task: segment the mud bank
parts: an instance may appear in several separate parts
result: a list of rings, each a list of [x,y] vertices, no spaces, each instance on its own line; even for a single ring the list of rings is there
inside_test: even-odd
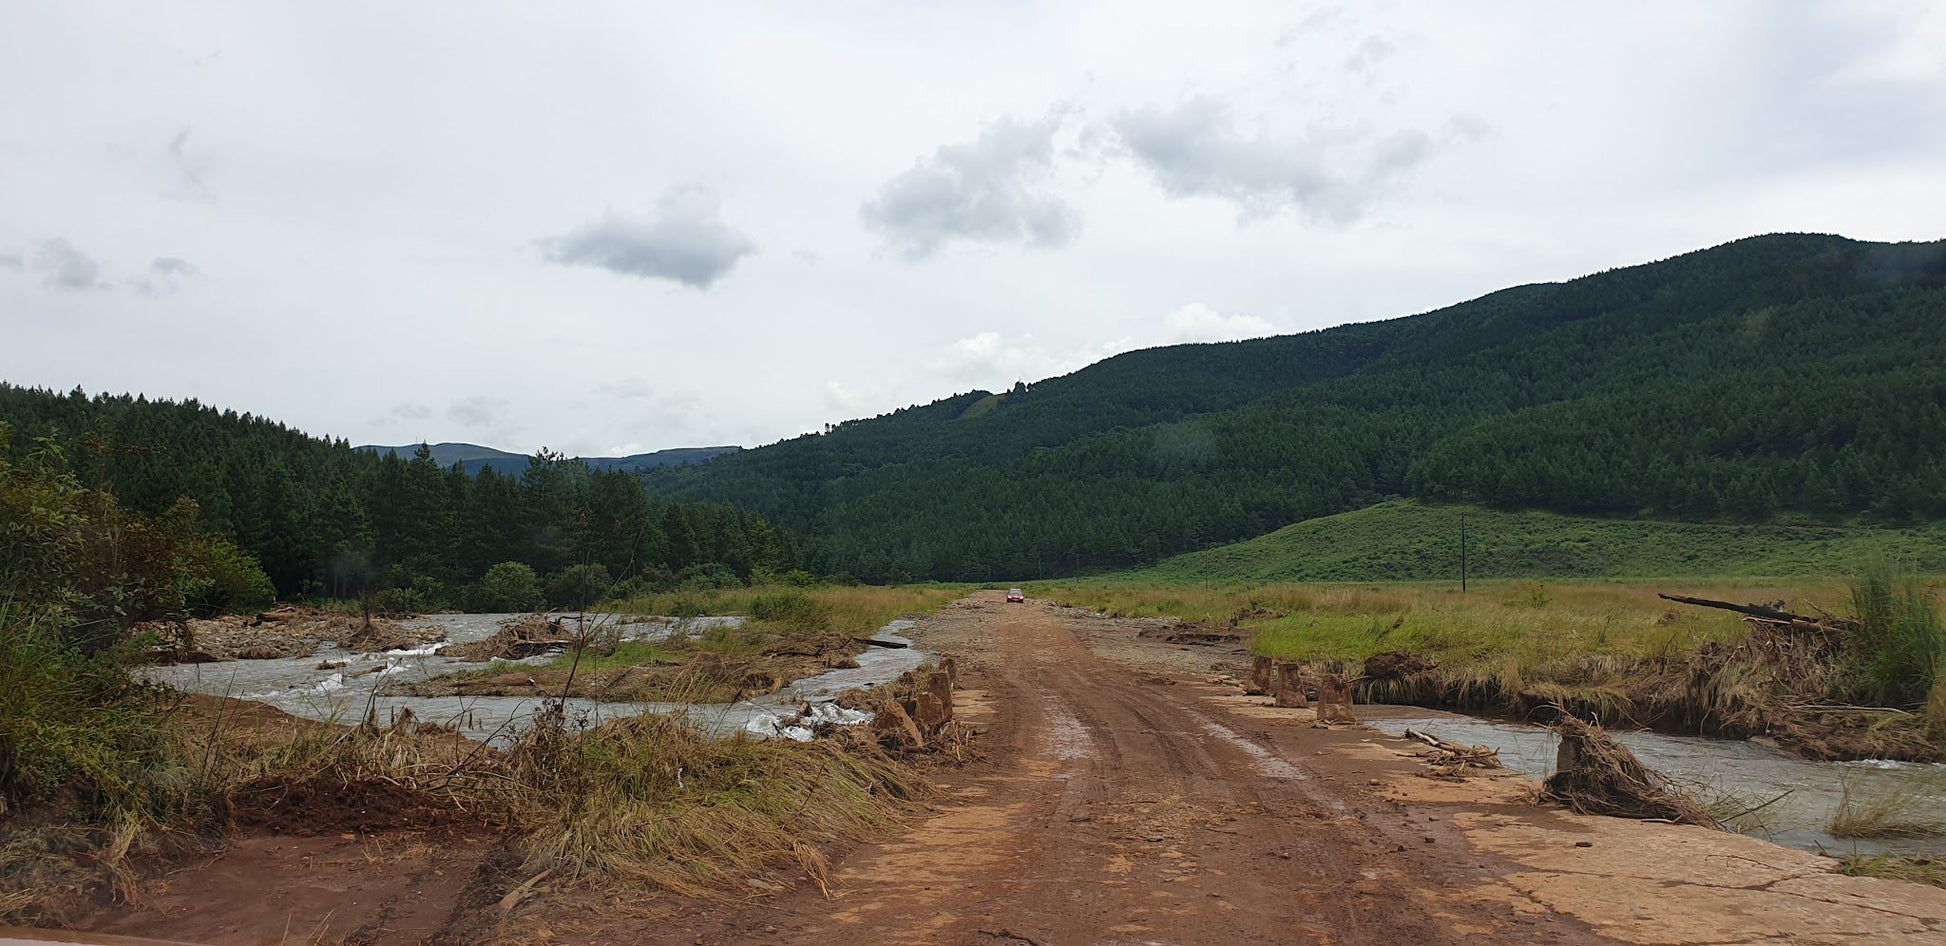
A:
[[[1821,761],[1887,760],[1925,763],[1946,762],[1946,748],[1928,738],[1918,720],[1890,708],[1825,709],[1791,705],[1726,683],[1724,668],[1701,659],[1683,664],[1589,660],[1569,680],[1527,683],[1433,669],[1402,676],[1367,680],[1359,686],[1358,698],[1367,703],[1404,705],[1514,720],[1548,719],[1557,707],[1613,729],[1637,729],[1672,735],[1742,739],[1761,738],[1803,758]]]

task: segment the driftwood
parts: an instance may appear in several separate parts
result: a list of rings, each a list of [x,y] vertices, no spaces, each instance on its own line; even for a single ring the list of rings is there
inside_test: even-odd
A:
[[[1807,629],[1814,628],[1826,631],[1851,629],[1855,622],[1839,618],[1808,616],[1765,605],[1753,604],[1740,605],[1729,602],[1679,595],[1660,593],[1658,598],[1680,603],[1736,612],[1772,623]]]
[[[868,646],[891,649],[904,649],[910,646],[907,642],[886,641],[873,638],[858,638],[860,642]]]
[[[1504,768],[1497,755],[1498,751],[1486,746],[1466,746],[1440,739],[1429,734],[1406,728],[1404,736],[1427,745],[1434,751],[1427,756],[1435,768],[1449,771],[1463,768],[1498,769]]]

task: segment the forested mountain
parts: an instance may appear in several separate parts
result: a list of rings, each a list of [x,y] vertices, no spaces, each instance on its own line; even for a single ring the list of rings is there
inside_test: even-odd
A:
[[[1874,244],[1821,235],[1771,235],[1561,283],[1520,286],[1427,314],[1268,339],[1141,350],[1001,395],[973,392],[682,469],[648,474],[675,497],[736,502],[806,536],[814,565],[871,579],[1032,577],[1140,563],[1403,496],[1612,516],[1753,522],[1782,515],[1892,522],[1946,518],[1946,243]]]
[[[459,464],[470,474],[490,469],[502,474],[517,475],[527,467],[530,457],[470,443],[445,442],[434,444],[416,444],[396,446],[362,445],[355,449],[382,454],[395,454],[412,457],[420,446],[428,446],[434,462],[443,467]],[[664,467],[701,463],[723,454],[741,451],[740,446],[710,446],[702,447],[674,448],[620,457],[580,457],[576,459],[597,470],[631,472]]]
[[[685,575],[707,581],[730,581],[797,568],[800,558],[792,538],[755,516],[716,502],[676,502],[648,493],[637,476],[548,455],[530,458],[516,475],[483,470],[476,477],[457,465],[441,467],[425,449],[409,457],[354,449],[347,441],[316,438],[263,418],[198,404],[124,396],[65,394],[0,384],[0,423],[11,428],[4,450],[17,462],[40,450],[40,438],[52,438],[79,480],[139,514],[160,516],[184,497],[198,505],[197,527],[232,539],[259,560],[280,594],[346,595],[376,588],[412,589],[418,606],[459,604],[463,590],[500,562],[525,563],[546,579],[581,565],[618,581],[638,577],[657,585]]]

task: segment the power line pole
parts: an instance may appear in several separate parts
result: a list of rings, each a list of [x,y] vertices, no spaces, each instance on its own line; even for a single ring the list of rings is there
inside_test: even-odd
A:
[[[1467,592],[1469,566],[1468,547],[1468,538],[1466,528],[1466,520],[1464,514],[1460,515],[1461,566],[1462,594]]]

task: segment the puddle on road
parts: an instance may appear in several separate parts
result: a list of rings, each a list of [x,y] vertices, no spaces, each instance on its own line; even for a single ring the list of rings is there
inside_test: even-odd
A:
[[[1946,813],[1946,764],[1871,761],[1838,763],[1810,761],[1754,742],[1698,736],[1677,736],[1651,732],[1610,730],[1610,734],[1632,751],[1644,764],[1697,791],[1705,798],[1731,792],[1753,805],[1790,792],[1759,813],[1763,824],[1745,832],[1790,847],[1838,855],[1892,852],[1946,854],[1946,839],[1900,840],[1855,840],[1834,838],[1824,829],[1849,785],[1855,797],[1877,797],[1898,793],[1909,794],[1921,810]],[[1557,744],[1550,731],[1541,726],[1452,715],[1420,717],[1383,717],[1364,720],[1368,725],[1398,735],[1408,727],[1455,743],[1493,747],[1506,767],[1540,780],[1551,773]]]
[[[421,721],[455,725],[467,737],[504,743],[520,730],[547,699],[529,696],[453,696],[431,697],[377,695],[377,690],[389,684],[425,680],[459,670],[480,668],[496,661],[469,661],[440,655],[445,646],[485,639],[518,614],[457,614],[431,616],[398,622],[409,627],[441,627],[447,632],[447,640],[416,648],[378,653],[350,653],[329,644],[309,657],[147,667],[142,672],[146,678],[190,692],[259,701],[300,717],[339,723],[356,722],[372,712],[381,724],[388,724],[409,708]],[[848,689],[886,683],[923,663],[928,654],[911,646],[902,649],[870,648],[856,657],[858,667],[833,670],[800,680],[766,697],[728,704],[606,702],[581,698],[566,700],[567,718],[592,724],[647,712],[685,716],[704,730],[726,735],[791,713],[799,703],[826,701]],[[696,636],[713,627],[741,625],[740,615],[680,619],[660,618],[620,625],[624,640],[657,641],[680,635]],[[873,635],[878,640],[910,644],[900,633],[915,626],[912,621],[899,619]],[[500,664],[531,665],[545,664],[561,654],[556,651]],[[322,668],[324,662],[345,664],[342,668]],[[613,619],[590,615],[591,622]]]

